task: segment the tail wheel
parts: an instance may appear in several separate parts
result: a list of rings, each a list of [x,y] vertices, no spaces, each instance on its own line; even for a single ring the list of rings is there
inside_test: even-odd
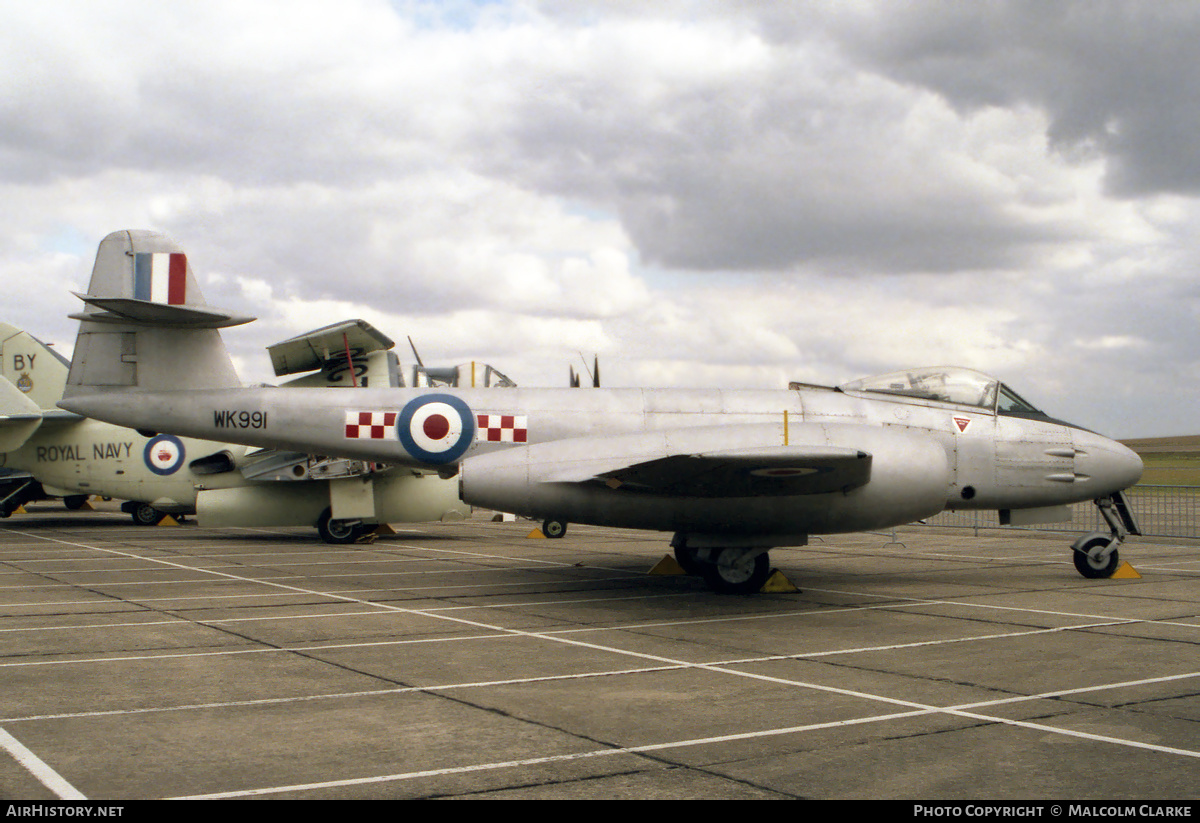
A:
[[[542,529],[543,534],[548,538],[560,538],[564,536],[567,529],[567,522],[554,519],[547,519],[543,522]]]
[[[751,559],[746,559],[746,555],[751,550],[739,548],[727,548],[717,551],[713,558],[713,562],[703,564],[702,572],[706,582],[714,592],[725,594],[749,594],[759,592],[770,576],[771,571],[769,554],[765,551],[758,554]]]
[[[1110,578],[1116,571],[1120,564],[1119,552],[1115,548],[1104,561],[1091,558],[1090,553],[1094,549],[1108,545],[1111,539],[1102,535],[1091,539],[1084,543],[1079,549],[1072,552],[1074,564],[1079,573],[1089,579],[1103,579]]]

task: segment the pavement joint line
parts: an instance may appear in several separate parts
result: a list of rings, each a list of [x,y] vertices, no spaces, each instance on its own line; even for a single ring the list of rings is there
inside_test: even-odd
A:
[[[0,718],[0,723],[23,722],[40,720],[171,712],[254,705],[265,705],[333,699],[353,699],[364,697],[421,692],[442,691],[503,685],[519,685],[553,681],[580,680],[602,677],[681,670],[695,667],[684,662],[660,666],[507,679],[496,681],[481,681],[274,698],[264,698],[145,708],[68,713]],[[755,664],[904,649],[1059,632],[1086,627],[1067,627],[899,644],[709,661],[702,665],[714,667]],[[1185,679],[1198,676],[1200,671],[1117,683],[1079,687],[1032,695],[1020,695],[952,707],[960,709],[1019,702]],[[240,653],[280,651],[313,651],[340,646],[301,649],[279,648],[244,650]],[[444,638],[440,640],[507,638],[509,635],[482,635],[471,638]],[[412,643],[439,642],[431,639],[399,642]],[[172,657],[159,655],[145,658]]]
[[[1015,606],[1008,606],[986,603],[974,603],[960,598],[951,600],[945,599],[913,598],[892,594],[880,594],[861,592],[849,592],[838,590],[807,587],[806,591],[856,596],[882,598],[905,601],[905,603],[895,605],[951,605],[969,608],[988,609],[1074,618],[1101,620],[1124,620],[1131,622],[1161,623],[1199,629],[1200,626],[1184,623],[1170,623],[1153,619],[1137,619],[1115,618],[1108,615],[1098,615],[1079,612],[1071,612]],[[989,592],[970,596],[985,597],[994,597],[1003,593]]]
[[[519,571],[543,568],[536,566],[509,566],[502,569],[491,567],[459,568],[413,572],[404,570],[367,572],[359,571],[320,575],[264,575],[254,579],[266,582],[284,581],[293,579],[334,580],[341,578],[363,578],[393,576],[477,574],[492,571]],[[82,585],[99,586],[169,586],[212,582],[210,578],[190,579],[137,580],[120,582],[88,581],[42,583],[30,585],[0,585],[0,591],[29,591],[62,588],[75,588]],[[154,571],[150,569],[108,570],[82,571],[65,569],[37,571],[38,575],[105,575]],[[228,567],[246,571],[245,566]],[[595,578],[600,579],[623,579],[619,578]],[[203,571],[196,567],[192,571]],[[0,607],[11,604],[0,603]],[[594,565],[587,569],[597,569]]]
[[[434,638],[350,642],[333,644],[259,647],[244,649],[225,649],[203,652],[169,653],[112,657],[98,657],[50,660],[0,662],[0,668],[12,668],[93,663],[146,661],[164,659],[270,653],[293,653],[433,643],[465,642],[483,639],[506,639],[519,636],[504,628],[492,628],[492,633],[483,635],[456,635]],[[790,659],[913,648],[981,640],[990,640],[1114,626],[1159,622],[1139,619],[1114,619],[1091,623],[1023,630],[1012,632],[889,645],[807,653],[793,653],[745,659],[750,662]],[[546,630],[532,635],[550,638],[568,634],[613,631],[632,631],[663,627],[763,619],[797,617],[898,608],[895,604],[874,606],[850,607],[824,610],[717,618],[702,618],[609,626]],[[239,621],[233,620],[218,621],[178,620],[130,626],[171,624],[207,626]],[[386,610],[373,612],[357,613],[374,616],[396,613]],[[725,665],[738,661],[723,661],[712,665]]]
[[[98,600],[80,600],[44,601],[32,603],[0,602],[0,609],[33,608],[50,605],[58,606],[93,605],[100,603],[119,602],[149,603],[215,600],[230,600],[292,596],[317,596],[338,599],[340,595],[361,594],[369,592],[427,592],[430,588],[459,591],[486,588],[490,589],[540,585],[572,585],[629,580],[645,580],[645,574],[619,576],[576,578],[507,583],[459,584],[433,584],[429,586],[397,586],[348,589],[342,592],[322,592],[318,590],[290,587],[271,579],[233,576],[231,581],[205,581],[210,583],[227,582],[247,582],[293,589],[285,592],[236,594],[184,595],[139,598],[128,601],[97,593]],[[93,582],[85,584],[65,584],[69,587],[78,588],[83,585],[102,587],[110,584]],[[344,601],[365,604],[373,602],[357,598],[343,597]],[[148,583],[144,585],[163,585],[166,583]]]
[[[6,628],[0,628],[0,634],[27,632],[148,627],[169,625],[190,626],[194,625],[219,626],[230,624],[275,621],[367,616],[387,616],[395,613],[387,609],[375,608],[367,611],[313,613],[294,615],[267,615],[247,617],[208,619],[191,619],[177,618],[169,620],[138,621]],[[479,604],[439,607],[428,611],[481,610],[535,606],[575,605],[592,602],[614,603],[636,600],[677,598],[695,596],[696,592],[684,592],[613,597],[592,597],[564,600],[538,601],[492,604]]]
[[[599,749],[583,752],[377,776],[233,791],[183,797],[171,799],[215,799],[288,793],[435,777],[620,755],[636,755],[675,749],[772,737],[938,714],[946,714],[1076,737],[1096,742],[1113,743],[1164,753],[1200,758],[1200,752],[1142,743],[1083,732],[1062,729],[1043,724],[992,717],[965,710],[1021,700],[1048,699],[1061,693],[1051,692],[1044,695],[1025,696],[945,708],[919,707],[909,711],[767,730],[634,746]],[[1113,685],[1117,687],[1159,681],[1155,679]],[[1176,679],[1199,676],[1199,672],[1165,678]],[[1093,689],[1065,690],[1060,694],[1097,690]]]
[[[898,706],[906,706],[920,714],[947,714],[992,723],[998,723],[1101,742],[1199,758],[1200,752],[1178,749],[1054,727],[1049,725],[989,716],[952,708],[943,709],[897,698],[782,678],[678,660],[664,656],[605,646],[548,634],[493,626],[482,622],[387,604],[374,604],[398,612],[419,615],[517,636],[549,640],[553,642],[668,664],[734,675],[760,681],[800,687]],[[46,537],[39,539],[122,556],[131,556],[122,551]],[[353,602],[365,602],[341,595],[329,594],[271,582],[269,585],[311,595],[322,596]],[[217,571],[216,576],[262,584],[259,580]],[[167,567],[190,568],[168,560],[155,560]],[[682,743],[664,744],[668,748],[678,748]],[[1042,610],[1013,609],[1017,611],[1037,612]],[[778,734],[780,730],[771,730],[768,734]],[[32,539],[40,536],[24,534]],[[763,733],[747,733],[755,736]],[[634,749],[621,749],[630,752]]]

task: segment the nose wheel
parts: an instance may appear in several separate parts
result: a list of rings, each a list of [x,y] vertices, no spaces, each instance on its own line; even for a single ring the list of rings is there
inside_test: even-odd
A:
[[[1109,535],[1098,534],[1087,538],[1079,548],[1074,547],[1073,556],[1074,565],[1082,576],[1092,579],[1102,579],[1111,577],[1120,565],[1119,551],[1115,545],[1109,546],[1115,542]]]

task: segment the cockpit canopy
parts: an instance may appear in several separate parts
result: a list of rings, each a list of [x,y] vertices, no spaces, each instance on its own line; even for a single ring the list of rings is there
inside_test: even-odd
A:
[[[840,390],[846,392],[873,392],[971,406],[1003,414],[1044,416],[1043,412],[1027,402],[996,378],[973,370],[959,367],[930,367],[903,371],[856,380],[839,386]]]

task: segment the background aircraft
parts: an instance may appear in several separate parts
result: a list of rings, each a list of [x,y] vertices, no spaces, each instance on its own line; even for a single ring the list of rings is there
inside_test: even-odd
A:
[[[1093,533],[1073,545],[1076,567],[1087,576],[1109,576],[1118,566],[1117,545],[1135,526],[1118,493],[1138,480],[1143,466],[1136,454],[1115,441],[1047,416],[993,377],[956,367],[914,370],[843,385],[769,391],[512,388],[506,391],[394,388],[369,388],[355,393],[238,388],[218,331],[243,319],[205,304],[189,269],[181,269],[174,294],[158,296],[137,291],[136,260],[183,254],[175,242],[150,232],[116,232],[101,242],[78,335],[64,408],[122,424],[276,448],[308,450],[429,469],[458,478],[466,503],[533,517],[672,532],[677,557],[719,591],[756,591],[770,573],[769,548],[804,545],[809,535],[889,528],[951,509],[997,509],[1003,522],[1016,524],[1069,518],[1069,503],[1101,499],[1111,533]]]
[[[91,494],[121,499],[137,525],[157,524],[165,514],[197,514],[201,526],[254,526],[315,525],[326,542],[350,542],[382,522],[425,521],[464,516],[470,510],[459,501],[455,484],[430,472],[384,468],[365,461],[316,456],[293,451],[259,450],[236,444],[158,434],[148,435],[56,409],[70,368],[66,360],[31,335],[6,323],[0,323],[0,394],[0,409],[11,412],[0,428],[10,433],[0,464],[15,473],[0,484],[0,514],[7,516],[20,504],[45,494],[63,497],[68,507],[77,507]],[[363,321],[346,321],[268,347],[277,376],[303,374],[284,385],[314,387],[402,385],[391,340]]]

